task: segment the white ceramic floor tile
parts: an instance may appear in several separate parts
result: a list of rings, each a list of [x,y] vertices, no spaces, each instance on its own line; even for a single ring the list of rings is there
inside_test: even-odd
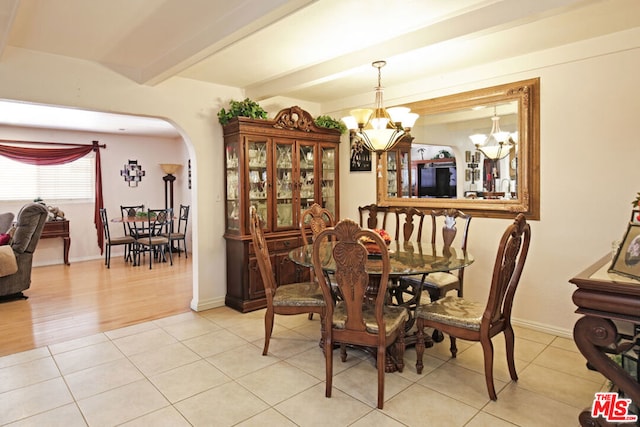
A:
[[[147,331],[160,328],[153,322],[145,322],[143,323],[137,324],[121,328],[106,332],[104,333],[112,340],[113,340],[127,336],[134,335]]]
[[[358,399],[374,408],[377,406],[378,392],[378,372],[374,362],[366,360],[359,363],[333,376],[333,388],[336,388]],[[387,401],[402,391],[409,387],[412,383],[397,373],[385,373],[384,380],[384,399]]]
[[[175,404],[176,409],[194,426],[230,426],[247,420],[268,408],[267,404],[238,384],[231,382],[204,392]]]
[[[111,426],[126,422],[155,411],[170,404],[162,395],[148,380],[144,379],[85,399],[79,400],[77,403],[90,426]]]
[[[498,396],[498,400],[490,402],[482,411],[522,427],[562,427],[579,425],[578,416],[581,411],[571,406],[558,401],[552,398],[520,388],[516,383],[509,383]]]
[[[272,357],[262,355],[262,348],[259,348],[252,344],[247,343],[241,346],[225,352],[216,354],[206,359],[210,363],[232,378],[237,379],[260,369],[279,362],[279,359]]]
[[[142,374],[129,360],[123,358],[110,362],[66,375],[65,379],[72,393],[77,400],[92,396],[114,388],[116,388],[145,378]]]
[[[383,412],[405,424],[410,426],[427,425],[428,420],[433,420],[433,425],[444,426],[463,426],[480,411],[458,400],[446,396],[428,388],[415,384],[403,391],[386,402],[384,406]]]
[[[182,341],[183,345],[184,344],[200,356],[204,358],[243,346],[248,343],[247,341],[226,330],[221,330],[209,333],[193,338]]]
[[[83,427],[87,425],[79,409],[75,403],[72,403],[41,413],[7,425],[11,427],[40,427],[44,426],[49,427]]]
[[[276,411],[284,414],[287,418],[293,421],[296,425],[304,427],[326,427],[329,422],[334,426],[348,426],[373,410],[371,407],[337,389],[334,388],[330,398],[325,398],[325,385],[321,383],[275,406]]]
[[[57,378],[42,382],[0,394],[0,426],[11,422],[21,420],[40,413],[71,403],[73,399],[62,378]]]
[[[60,371],[51,357],[47,357],[30,361],[16,365],[0,369],[0,393],[26,386],[50,379],[60,377]]]
[[[306,373],[294,366],[286,362],[279,362],[245,376],[236,381],[242,385],[272,406],[319,383],[319,379]]]
[[[156,350],[160,348],[177,342],[176,339],[160,328],[155,328],[150,330],[120,338],[113,340],[114,344],[121,350],[123,354],[130,356],[139,353]]]
[[[473,418],[470,422],[465,425],[465,427],[515,427],[516,425],[504,420],[498,418],[492,415],[488,414],[484,412],[480,412],[475,416]]]
[[[540,355],[533,360],[532,364],[540,365],[555,370],[567,373],[597,382],[601,381],[602,375],[597,372],[589,370],[586,365],[586,360],[582,354],[550,346],[545,349]]]
[[[52,354],[57,354],[100,343],[108,341],[110,339],[104,334],[100,333],[80,338],[61,343],[50,345],[49,348]]]
[[[63,375],[82,370],[119,359],[124,358],[122,353],[111,341],[104,342],[80,348],[55,355],[54,358],[59,368]]]
[[[123,427],[188,427],[192,425],[173,407],[166,407],[122,424]]]
[[[354,423],[349,426],[352,427],[400,427],[405,425],[385,414],[380,411],[372,411]],[[423,423],[422,420],[418,422]]]
[[[137,366],[144,375],[149,376],[157,374],[184,365],[200,360],[200,356],[178,341],[160,348],[135,354],[130,356],[130,360]]]
[[[447,362],[446,364],[424,376],[418,383],[433,390],[446,395],[454,399],[459,400],[475,408],[480,409],[486,405],[490,400],[485,379],[485,375],[455,365]],[[494,378],[494,384],[497,392],[504,388],[506,383]]]
[[[155,385],[170,402],[174,403],[223,384],[232,380],[211,364],[203,360],[198,360],[196,362],[169,370],[157,375],[150,377],[151,382]]]
[[[525,369],[519,374],[518,387],[526,389],[541,394],[556,400],[573,406],[581,410],[585,407],[590,406],[593,401],[595,393],[600,390],[604,377],[599,381],[593,381],[540,366],[532,364]]]
[[[213,322],[201,317],[197,317],[175,323],[172,323],[162,326],[163,329],[178,340],[183,340],[199,336],[211,332],[222,329],[221,327]]]
[[[0,358],[0,369],[3,368],[19,364],[33,360],[39,359],[52,356],[51,355],[47,347],[42,347],[31,350],[17,353],[1,357]]]
[[[290,427],[295,427],[297,425],[280,413],[271,408],[257,414],[249,419],[238,424],[235,426],[242,427],[263,427],[267,426]]]

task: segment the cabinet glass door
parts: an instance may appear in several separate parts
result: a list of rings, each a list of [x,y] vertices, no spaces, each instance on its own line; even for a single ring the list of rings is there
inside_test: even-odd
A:
[[[398,189],[397,176],[398,178],[397,168],[398,160],[397,151],[390,151],[386,153],[387,157],[387,195],[390,197],[398,197]]]
[[[239,143],[229,143],[225,145],[225,152],[226,156],[225,160],[226,178],[226,208],[227,230],[238,231],[240,228],[240,208],[239,203],[240,199],[239,182],[240,175],[239,168]]]
[[[249,204],[255,207],[264,224],[268,227],[270,218],[268,216],[267,193],[268,172],[267,163],[267,142],[263,140],[259,141],[248,140],[247,146],[249,195]]]
[[[300,199],[300,217],[303,212],[311,207],[316,201],[315,194],[316,196],[314,183],[315,181],[315,152],[314,145],[301,145],[299,147],[299,187],[300,191],[299,195]]]
[[[293,226],[293,188],[293,143],[275,143],[275,177],[276,223],[276,228],[287,228]]]
[[[321,205],[332,213],[336,218],[336,180],[337,160],[336,149],[331,147],[321,147],[322,172],[321,189],[322,201]]]
[[[410,197],[411,182],[410,165],[409,153],[405,151],[399,151],[400,160],[398,170],[398,175],[400,179],[400,185],[401,197]]]

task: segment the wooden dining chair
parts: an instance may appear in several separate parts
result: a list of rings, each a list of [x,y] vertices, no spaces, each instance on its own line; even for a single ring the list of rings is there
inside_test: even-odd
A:
[[[372,229],[380,228],[386,230],[387,224],[387,218],[390,211],[389,207],[379,206],[375,204],[366,205],[358,207],[360,228],[361,227]]]
[[[267,304],[265,315],[265,341],[262,355],[267,355],[273,328],[275,314],[284,315],[292,315],[312,313],[318,313],[321,318],[321,326],[324,316],[325,302],[318,284],[312,281],[308,282],[289,284],[278,286],[275,280],[271,259],[260,219],[255,206],[250,206],[250,231],[252,238],[252,243],[265,292]]]
[[[403,249],[408,249],[406,245],[412,245],[422,242],[422,236],[425,223],[425,213],[417,208],[411,207],[399,207],[392,210],[395,217],[395,240],[397,245]],[[420,301],[422,290],[422,282],[419,276],[405,276],[405,278],[399,279],[398,278],[390,280],[389,287],[389,292],[390,302],[393,304],[409,308],[409,319],[406,324],[406,329],[411,329],[414,323],[413,311]]]
[[[459,242],[458,247],[466,252],[467,246],[469,228],[472,216],[456,209],[442,209],[431,211],[432,228],[431,239],[432,244],[440,243],[445,247],[450,247],[455,241]],[[425,278],[423,285],[423,290],[427,290],[432,301],[442,298],[451,290],[456,290],[458,296],[463,297],[464,267],[453,272],[438,272],[430,274]],[[458,235],[458,221],[461,222],[461,233]]]
[[[326,397],[331,397],[333,370],[333,343],[340,343],[342,362],[346,361],[346,344],[377,348],[378,390],[377,407],[382,410],[384,401],[385,356],[388,347],[393,346],[393,353],[399,372],[403,370],[405,323],[408,318],[407,308],[385,305],[390,266],[389,255],[386,244],[378,234],[370,230],[360,228],[357,223],[349,219],[344,219],[336,224],[335,228],[328,228],[319,234],[314,242],[312,255],[315,274],[326,301],[332,301],[332,289],[324,274],[320,247],[328,239],[334,239],[333,257],[336,265],[335,278],[342,297],[340,301],[327,304],[324,322],[323,342],[326,366]],[[363,237],[369,238],[378,245],[380,252],[381,274],[375,278],[369,276],[365,269],[368,256],[367,248],[359,241]],[[378,287],[370,286],[372,278]]]
[[[393,209],[395,217],[395,240],[399,242],[407,242],[411,240],[418,242],[422,242],[422,234],[424,225],[425,213],[417,208],[411,207],[402,207]]]
[[[456,338],[472,341],[480,341],[483,350],[485,378],[489,396],[493,400],[497,399],[493,377],[493,363],[494,353],[491,338],[500,333],[504,333],[508,368],[512,380],[518,381],[514,360],[514,333],[511,323],[511,314],[514,297],[528,253],[531,235],[530,227],[523,214],[518,214],[515,220],[505,231],[500,241],[495,261],[489,294],[485,304],[450,295],[426,305],[420,305],[415,312],[417,318],[416,369],[418,373],[422,373],[425,344],[424,328],[431,327],[448,334],[451,340],[450,350],[453,359],[457,356]]]
[[[109,225],[107,212],[105,208],[100,208],[99,211],[103,229],[104,237],[104,241],[105,265],[110,269],[111,247],[114,246],[124,246],[124,257],[125,261],[130,260],[133,255],[133,245],[135,244],[135,240],[131,235],[117,236],[111,236]]]
[[[303,242],[306,246],[312,244],[316,236],[327,228],[334,226],[334,218],[332,213],[315,202],[310,208],[302,212],[299,223]],[[315,280],[312,267],[310,276],[312,280]],[[313,320],[313,312],[309,312],[309,320]]]
[[[332,213],[315,202],[311,207],[302,212],[299,223],[303,242],[306,246],[312,244],[315,237],[327,228],[334,226],[334,218]]]

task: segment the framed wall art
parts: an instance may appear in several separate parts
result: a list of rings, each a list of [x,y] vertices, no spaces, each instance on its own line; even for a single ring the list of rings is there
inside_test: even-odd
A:
[[[120,175],[124,177],[124,181],[127,182],[130,187],[135,186],[136,188],[144,175],[145,177],[145,171],[143,170],[141,165],[139,165],[137,160],[129,160],[127,164],[124,165],[124,169],[120,171]]]
[[[623,240],[614,258],[611,266],[608,271],[638,280],[640,280],[640,223],[636,223],[630,222]]]
[[[355,132],[351,131],[350,134],[350,171],[372,171],[371,153],[364,145],[359,137],[357,136]]]

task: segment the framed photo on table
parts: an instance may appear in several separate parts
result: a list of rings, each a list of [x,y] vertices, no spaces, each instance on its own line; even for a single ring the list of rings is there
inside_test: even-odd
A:
[[[640,280],[640,223],[636,223],[630,222],[623,240],[614,258],[611,266],[608,271],[638,280]]]

